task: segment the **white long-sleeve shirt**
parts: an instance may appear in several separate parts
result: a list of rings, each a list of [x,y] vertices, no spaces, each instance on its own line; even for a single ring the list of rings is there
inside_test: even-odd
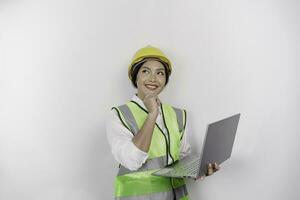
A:
[[[143,163],[147,160],[148,154],[137,147],[135,145],[132,141],[133,135],[122,123],[119,118],[117,113],[115,110],[111,110],[108,115],[106,122],[106,132],[109,144],[111,148],[111,151],[116,161],[122,165],[130,170],[136,170],[141,167]],[[187,131],[187,125],[181,142],[180,151],[180,158],[184,157],[191,152],[190,144],[187,141]],[[162,114],[159,108],[159,113],[156,121],[157,125],[161,128],[164,134],[168,134],[165,126],[164,126]],[[135,101],[142,107],[147,110],[142,100],[138,96],[134,95],[131,100]]]

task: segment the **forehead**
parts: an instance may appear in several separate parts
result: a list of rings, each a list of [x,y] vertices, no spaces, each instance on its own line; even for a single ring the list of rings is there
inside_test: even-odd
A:
[[[149,60],[144,63],[143,64],[141,68],[146,67],[151,69],[154,70],[164,69],[164,65],[160,62],[156,60]]]

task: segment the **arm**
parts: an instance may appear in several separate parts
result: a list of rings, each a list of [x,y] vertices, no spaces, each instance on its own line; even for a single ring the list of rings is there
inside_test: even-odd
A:
[[[133,144],[132,140],[133,136],[131,132],[126,128],[124,126],[120,120],[115,110],[113,110],[108,113],[108,116],[106,120],[106,134],[111,150],[112,154],[116,161],[125,167],[130,170],[136,170],[141,167],[148,157],[147,153],[144,152],[137,148],[135,144]]]
[[[160,103],[160,102],[157,96],[149,95],[147,95],[143,100],[143,101],[145,105],[148,110],[148,115],[142,127],[139,131],[137,135],[133,137],[132,141],[136,146],[138,148],[142,151],[147,152],[149,151],[149,148],[151,143],[153,132],[158,114],[158,110]]]
[[[153,132],[155,126],[155,122],[157,117],[157,114],[153,113],[149,113],[142,127],[139,131],[137,135],[133,137],[132,141],[136,146],[138,148],[142,151],[147,152],[149,151],[149,148],[151,143]]]
[[[116,161],[118,162],[127,168],[131,170],[135,170],[141,167],[143,163],[147,160],[148,156],[147,152],[151,143],[152,136],[156,118],[158,114],[158,106],[157,109],[157,114],[149,104],[149,97],[147,101],[146,97],[144,102],[149,112],[147,119],[141,129],[136,136],[133,136],[131,132],[126,129],[118,117],[117,113],[113,109],[110,113],[106,121],[106,132],[108,141],[111,148],[111,151]],[[150,100],[150,105],[154,99]],[[144,149],[145,151],[141,150]]]

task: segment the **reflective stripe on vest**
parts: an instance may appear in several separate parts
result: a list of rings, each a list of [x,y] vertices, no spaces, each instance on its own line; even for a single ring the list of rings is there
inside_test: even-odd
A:
[[[186,112],[187,111],[183,110],[173,107],[173,108],[175,111],[177,118],[177,120],[179,127],[180,132],[182,132],[182,135],[180,139],[182,139],[186,125]]]
[[[115,184],[116,189],[115,194],[116,197],[120,197],[137,196],[151,195],[155,193],[171,191],[174,189],[185,185],[184,180],[180,178],[172,178],[152,175],[153,171],[154,172],[158,170],[147,170],[147,171],[131,173],[116,177]]]
[[[156,125],[154,129],[151,142],[148,153],[148,159],[138,170],[132,171],[129,170],[123,166],[120,166],[119,172],[115,182],[115,193],[116,199],[126,199],[130,200],[137,199],[157,199],[165,199],[163,197],[176,196],[176,199],[188,199],[184,180],[180,178],[172,178],[150,175],[155,171],[167,165],[168,163],[168,153],[171,157],[173,162],[179,159],[180,149],[180,141],[184,132],[186,115],[184,110],[182,110],[163,104],[161,107],[164,123],[168,133],[165,135],[160,128]],[[115,108],[117,111],[120,119],[125,127],[133,133],[133,135],[136,135],[142,126],[147,117],[148,112],[135,102],[130,102],[126,104]]]
[[[124,119],[126,123],[129,127],[128,127],[135,136],[137,134],[139,129],[137,124],[132,113],[129,109],[127,105],[123,105],[118,107],[122,113],[124,117]]]
[[[182,186],[175,189],[174,188],[174,192],[172,191],[163,192],[157,193],[152,194],[151,197],[148,195],[125,197],[116,197],[115,200],[152,200],[173,200],[176,196],[176,199],[181,200],[188,200],[188,196],[187,198],[188,193],[186,187],[184,186]],[[175,192],[175,196],[174,198],[174,194]]]
[[[139,172],[149,170],[158,169],[162,168],[166,166],[166,156],[160,156],[162,157],[151,158],[153,159],[148,159],[138,170],[134,170],[132,171],[128,169],[121,165],[119,169],[118,176],[130,173]]]

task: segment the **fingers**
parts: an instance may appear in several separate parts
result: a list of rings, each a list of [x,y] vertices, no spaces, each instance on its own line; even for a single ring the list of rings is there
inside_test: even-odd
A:
[[[213,168],[214,166],[214,171],[216,171],[220,170],[220,166],[216,163],[215,162]]]
[[[145,95],[144,99],[148,99],[155,98],[158,96],[154,94],[148,94],[146,95]]]
[[[209,176],[213,174],[214,170],[212,163],[210,163],[209,162],[207,171],[206,176]]]
[[[159,111],[160,104],[160,100],[158,99],[157,95],[151,94],[146,94],[144,97],[143,102],[145,106],[149,113],[153,113],[157,115]]]
[[[153,94],[149,94],[145,95],[145,96],[143,100],[144,102],[147,98],[148,99],[154,98],[158,106],[162,105],[161,104],[161,102],[157,95]]]
[[[216,163],[210,163],[209,162],[207,171],[206,176],[208,176],[212,175],[212,174],[220,169],[220,166]]]
[[[146,94],[144,97],[143,102],[146,98],[147,99],[157,96],[156,95],[152,94]]]
[[[212,175],[214,173],[220,169],[220,166],[216,163],[209,163],[208,166],[206,174],[200,177],[201,178],[194,179],[196,180],[200,179],[201,181],[204,180],[205,177],[208,176]]]

